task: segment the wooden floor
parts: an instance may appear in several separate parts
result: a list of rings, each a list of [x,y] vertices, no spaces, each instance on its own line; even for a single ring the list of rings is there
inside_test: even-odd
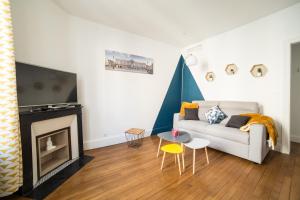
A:
[[[255,164],[249,161],[218,151],[212,149],[208,149],[210,164],[206,166],[206,162],[204,150],[198,150],[196,160],[196,173],[192,176],[192,154],[191,150],[187,150],[186,158],[185,162],[187,166],[186,170],[181,177],[174,162],[174,156],[166,156],[164,172],[160,171],[160,165],[162,157],[157,158],[156,153],[158,142],[158,137],[145,138],[142,148],[136,149],[129,148],[124,144],[116,145],[108,147],[87,151],[86,154],[95,156],[95,159],[73,176],[54,192],[46,198],[47,200],[70,199],[74,200],[85,199],[93,200],[96,199],[107,199],[111,200],[128,199],[149,199],[153,200],[158,199],[164,200],[169,199],[254,199],[286,199],[300,200],[300,144],[292,143],[292,152],[290,156],[278,153],[274,151],[270,152],[262,165]]]

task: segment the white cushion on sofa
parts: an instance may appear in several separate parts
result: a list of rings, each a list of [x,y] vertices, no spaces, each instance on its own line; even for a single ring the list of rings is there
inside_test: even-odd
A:
[[[205,116],[205,114],[210,108],[214,106],[219,105],[220,108],[228,117],[220,123],[226,125],[232,115],[237,115],[245,113],[259,113],[259,107],[258,103],[254,102],[247,102],[227,101],[193,101],[193,103],[198,103],[199,107],[198,116],[200,120],[208,122]]]
[[[235,128],[225,127],[224,125],[220,124],[215,124],[207,126],[205,132],[203,132],[203,133],[218,137],[245,144],[249,145],[249,134],[241,131],[239,129]]]
[[[190,130],[192,131],[199,132],[205,134],[210,135],[221,138],[226,139],[240,143],[248,145],[249,143],[249,134],[241,131],[239,129],[227,127],[221,124],[216,124],[210,125],[208,122],[195,120],[180,120],[177,125],[179,129],[184,129],[188,131]]]
[[[193,101],[191,102],[199,104],[199,106],[204,107],[210,108],[216,105],[219,105],[219,102],[217,101]]]
[[[178,123],[178,127],[180,130],[180,128],[184,129],[189,130],[200,132],[201,132],[205,133],[207,125],[208,127],[209,125],[209,123],[204,121],[192,120],[180,120]]]
[[[193,103],[198,103],[199,107],[198,114],[199,119],[203,121],[208,122],[208,120],[206,118],[205,114],[208,110],[214,106],[218,105],[218,102],[216,101],[193,101]]]
[[[207,117],[206,119],[205,113],[209,111],[208,110],[212,107],[208,107],[202,108],[204,107],[199,107],[198,111],[198,115],[199,119],[203,121],[208,122]]]
[[[223,109],[228,109],[243,110],[247,110],[249,112],[253,113],[257,113],[259,112],[259,108],[258,103],[254,102],[245,102],[229,101],[220,101],[219,104],[220,108]]]

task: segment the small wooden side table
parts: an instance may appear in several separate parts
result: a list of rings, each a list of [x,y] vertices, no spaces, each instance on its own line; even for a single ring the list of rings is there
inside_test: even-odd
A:
[[[188,143],[183,144],[188,148],[193,149],[193,174],[195,174],[195,164],[196,150],[199,149],[204,148],[205,150],[206,157],[207,163],[208,164],[209,164],[209,160],[207,151],[207,147],[210,143],[209,140],[198,138],[193,138],[193,140]]]
[[[127,141],[128,147],[132,147],[137,148],[141,146],[142,145],[145,131],[144,129],[134,128],[132,128],[126,131],[125,132],[125,136]]]

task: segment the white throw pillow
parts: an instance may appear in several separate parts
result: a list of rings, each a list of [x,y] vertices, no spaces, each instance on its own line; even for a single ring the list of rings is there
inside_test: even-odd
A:
[[[215,106],[214,106],[208,110],[205,114],[206,118],[210,124],[217,124],[219,123],[226,118],[227,118],[227,115],[220,109],[218,105],[217,105]]]

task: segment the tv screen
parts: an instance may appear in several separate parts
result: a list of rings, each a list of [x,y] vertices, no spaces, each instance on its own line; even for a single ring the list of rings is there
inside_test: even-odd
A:
[[[18,97],[18,102],[19,106],[34,106],[51,104],[72,103],[77,103],[77,83],[76,74],[72,73],[55,70],[32,65],[18,62],[16,62],[17,91]]]

